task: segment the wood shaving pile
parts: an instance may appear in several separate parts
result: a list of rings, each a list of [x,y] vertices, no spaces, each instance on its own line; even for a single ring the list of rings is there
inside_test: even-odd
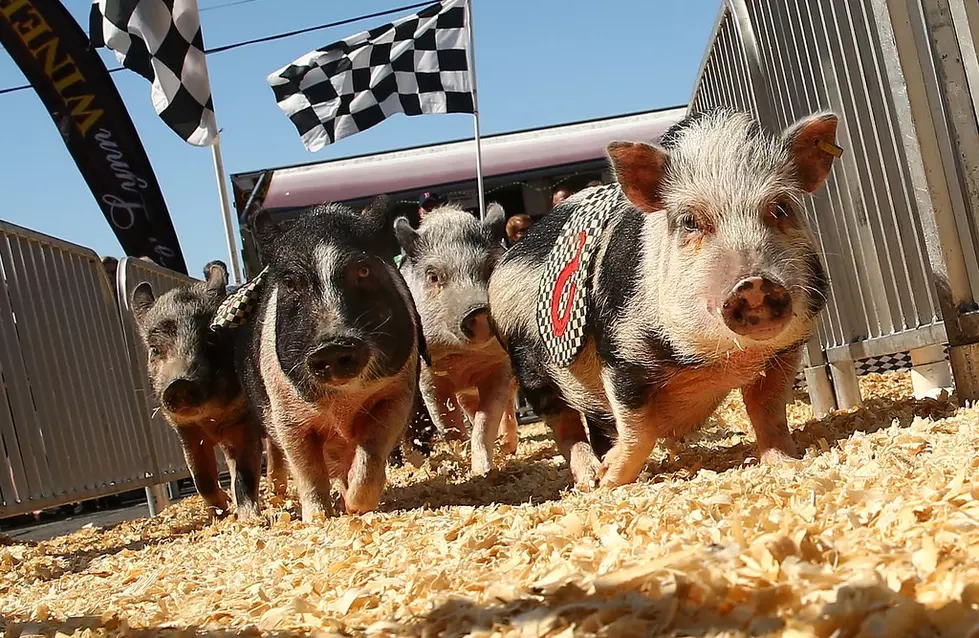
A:
[[[795,440],[808,448],[805,459],[776,467],[758,466],[751,432],[738,396],[734,394],[697,437],[658,448],[638,484],[587,493],[569,491],[570,475],[543,425],[523,427],[517,457],[498,460],[499,470],[483,479],[467,479],[468,455],[463,447],[440,446],[430,464],[395,469],[381,512],[359,517],[340,516],[307,526],[298,521],[298,502],[268,506],[265,525],[243,525],[228,519],[209,525],[199,498],[186,499],[157,517],[105,529],[87,528],[68,536],[32,545],[0,545],[0,609],[5,635],[210,635],[549,636],[979,636],[979,460],[979,410],[960,409],[943,400],[913,401],[907,374],[863,378],[866,406],[816,422],[802,398],[789,407]]]

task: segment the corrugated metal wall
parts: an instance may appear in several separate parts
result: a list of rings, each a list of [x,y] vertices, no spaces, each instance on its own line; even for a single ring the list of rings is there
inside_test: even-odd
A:
[[[0,435],[0,515],[8,515],[146,486],[155,480],[156,470],[146,422],[138,402],[115,299],[99,257],[90,250],[0,222]]]

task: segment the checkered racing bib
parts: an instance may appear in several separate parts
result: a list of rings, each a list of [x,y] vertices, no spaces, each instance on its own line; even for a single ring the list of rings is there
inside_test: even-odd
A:
[[[618,183],[583,190],[565,200],[576,208],[566,222],[546,261],[537,299],[537,320],[539,331],[551,362],[562,367],[570,365],[582,348],[585,334],[590,266],[601,235],[609,219],[625,201]]]
[[[230,294],[222,303],[218,309],[210,325],[211,330],[232,329],[240,327],[246,324],[250,315],[257,305],[262,284],[269,267],[266,267],[255,277]]]

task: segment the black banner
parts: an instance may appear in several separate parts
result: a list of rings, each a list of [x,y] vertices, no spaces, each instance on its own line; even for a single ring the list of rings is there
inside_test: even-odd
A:
[[[187,275],[187,268],[161,191],[137,132],[104,64],[89,44],[87,35],[60,2],[53,0],[0,0],[0,42],[19,66],[49,111],[78,167],[127,255],[137,257],[146,256],[165,267]]]

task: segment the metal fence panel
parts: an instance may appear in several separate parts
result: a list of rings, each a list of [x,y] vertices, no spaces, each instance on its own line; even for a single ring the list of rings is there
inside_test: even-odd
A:
[[[134,289],[142,282],[149,282],[157,297],[178,286],[199,281],[144,260],[127,257],[119,262],[117,281],[123,330],[131,359],[136,391],[148,415],[151,433],[162,481],[172,481],[190,476],[178,437],[171,426],[159,412],[159,405],[147,372],[147,350],[139,334],[131,308],[131,296]],[[219,470],[225,470],[225,462],[222,454],[217,454]]]
[[[4,456],[0,459],[0,516],[7,516],[67,502],[144,487],[153,481],[153,459],[146,425],[137,402],[125,344],[109,282],[99,259],[93,251],[0,221],[0,439]]]

